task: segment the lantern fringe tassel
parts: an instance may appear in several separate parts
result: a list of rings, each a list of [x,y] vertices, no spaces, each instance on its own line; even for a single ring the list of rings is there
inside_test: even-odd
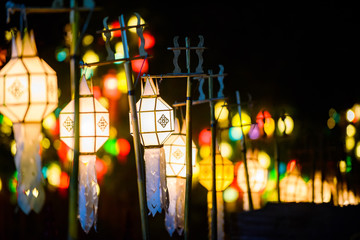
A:
[[[182,235],[184,227],[185,200],[185,196],[186,178],[171,177],[167,177],[167,184],[169,192],[169,207],[168,212],[165,213],[165,225],[168,232],[171,237],[176,229],[178,234]]]
[[[169,205],[169,195],[167,187],[166,178],[166,170],[165,153],[163,148],[145,148],[144,151],[145,168],[146,174],[146,187],[147,205],[150,212],[154,217],[157,212],[161,213],[163,208],[167,212]]]
[[[96,231],[96,229],[98,202],[97,179],[95,167],[96,155],[80,155],[79,160],[79,198],[78,202],[79,206],[79,217],[81,225],[84,231],[88,234],[93,224]]]
[[[26,215],[33,209],[38,214],[41,210],[45,201],[45,192],[43,186],[43,179],[41,169],[41,160],[39,152],[40,141],[41,123],[14,123],[13,126],[16,145],[15,163],[18,174],[17,196],[19,206]]]

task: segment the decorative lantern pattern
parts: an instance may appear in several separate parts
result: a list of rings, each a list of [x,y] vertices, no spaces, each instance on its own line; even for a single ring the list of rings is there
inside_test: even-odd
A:
[[[258,151],[256,148],[253,152],[250,148],[247,151],[247,163],[249,179],[250,189],[253,202],[255,210],[260,208],[260,192],[265,189],[267,183],[268,171],[259,164],[258,159]],[[240,188],[244,194],[243,198],[244,204],[244,210],[249,210],[249,205],[247,193],[248,195],[247,186],[245,174],[245,165],[242,161],[238,169],[237,178],[237,182]]]
[[[231,161],[227,159],[222,157],[219,151],[217,151],[215,159],[216,175],[216,192],[217,212],[217,239],[224,239],[224,214],[223,191],[232,183],[234,176],[234,166]],[[211,226],[212,193],[212,166],[211,168],[212,157],[210,156],[203,160],[199,162],[200,168],[199,181],[208,191],[208,212],[209,226]]]
[[[79,213],[81,225],[85,232],[89,232],[92,225],[96,226],[98,202],[97,180],[95,168],[96,156],[97,151],[107,140],[109,136],[109,115],[108,110],[101,105],[94,97],[89,88],[86,81],[85,75],[83,75],[80,84],[79,115],[79,150],[80,154],[79,159]],[[59,119],[60,127],[60,137],[70,148],[74,149],[74,115],[75,103],[73,99],[60,113]]]
[[[186,129],[185,120],[183,122],[182,130],[180,134],[179,127],[179,122],[176,118],[175,126],[175,130],[173,134],[168,138],[163,147],[165,152],[166,162],[166,175],[167,185],[169,193],[169,206],[168,210],[165,214],[165,225],[167,230],[171,236],[176,229],[179,235],[181,235],[183,231],[184,226],[184,222],[186,177]],[[196,162],[197,149],[194,142],[192,142],[192,162],[194,166]]]
[[[140,140],[144,148],[145,171],[146,175],[146,184],[147,206],[153,216],[163,208],[168,210],[168,197],[166,180],[165,157],[164,149],[162,148],[163,144],[168,138],[174,130],[174,119],[173,110],[159,95],[159,91],[152,78],[148,77],[141,85],[141,97],[136,105],[138,118],[139,122]],[[131,115],[130,118],[130,132],[133,133]]]
[[[41,121],[56,108],[58,103],[57,86],[57,79],[56,72],[43,60],[39,58],[36,47],[33,32],[28,33],[26,30],[22,40],[19,32],[12,40],[12,55],[10,61],[0,70],[0,112],[9,118],[13,123],[14,134],[17,149],[15,157],[15,163],[18,173],[18,183],[17,188],[18,204],[24,213],[28,214],[32,210],[38,213],[41,209],[45,200],[45,195],[41,170],[41,159],[39,153],[39,145],[41,138]]]

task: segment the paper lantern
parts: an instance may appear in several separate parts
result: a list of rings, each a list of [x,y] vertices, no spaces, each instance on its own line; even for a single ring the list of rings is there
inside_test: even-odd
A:
[[[306,183],[301,177],[299,172],[296,168],[292,171],[287,173],[285,177],[280,181],[280,200],[283,202],[306,202],[308,199],[308,189]]]
[[[315,181],[314,186],[314,203],[326,203],[330,202],[331,198],[331,189],[330,185],[326,180],[322,181],[322,175],[321,171],[316,171],[314,177]],[[308,188],[308,201],[312,203],[313,197],[313,181],[309,180],[307,184]]]
[[[218,150],[215,157],[216,179],[216,184],[217,220],[217,239],[224,239],[224,214],[223,191],[232,183],[234,176],[234,168],[233,163],[229,160],[222,157]],[[208,191],[208,211],[209,227],[211,224],[212,194],[212,168],[211,166],[212,158],[211,156],[199,162],[200,169],[199,180],[200,184],[204,186]]]
[[[265,189],[267,183],[268,171],[259,164],[258,159],[258,151],[256,148],[253,152],[250,148],[247,152],[247,162],[249,181],[250,189],[254,207],[254,209],[260,209],[260,192]],[[238,169],[237,178],[237,182],[240,188],[244,193],[243,199],[244,203],[244,210],[249,210],[248,194],[247,184],[245,174],[245,165],[242,161]]]
[[[168,197],[165,170],[165,155],[163,147],[162,149],[163,144],[168,138],[174,130],[174,121],[173,110],[159,95],[159,91],[152,78],[148,77],[141,85],[141,98],[136,104],[138,119],[140,138],[140,140],[144,148],[145,171],[146,175],[146,184],[147,206],[153,216],[162,209],[168,209]],[[132,120],[130,115],[130,132],[133,133],[132,124]]]
[[[176,229],[179,235],[181,235],[183,231],[184,225],[185,187],[186,189],[186,127],[184,119],[181,133],[180,131],[179,122],[176,118],[175,126],[175,130],[173,134],[168,138],[163,147],[165,152],[166,164],[166,174],[167,184],[169,195],[169,206],[168,210],[165,214],[165,225],[167,230],[171,236]],[[192,142],[192,163],[194,167],[196,160],[197,150],[196,146],[194,142]]]
[[[9,118],[13,123],[14,135],[16,142],[17,149],[15,157],[15,163],[18,173],[18,204],[22,210],[27,214],[32,210],[39,212],[44,204],[45,198],[45,193],[42,185],[41,160],[39,153],[39,145],[41,138],[41,121],[56,108],[58,103],[57,86],[57,79],[56,72],[43,60],[39,58],[36,47],[33,32],[28,33],[26,30],[22,40],[19,32],[12,40],[12,53],[10,61],[0,70],[0,112]]]
[[[97,180],[95,168],[96,156],[97,150],[106,142],[109,137],[109,115],[108,110],[101,105],[94,97],[89,88],[86,81],[85,75],[82,75],[80,86],[79,109],[79,150],[80,154],[79,159],[79,212],[81,227],[88,233],[93,224],[96,227],[97,212],[98,204]],[[73,99],[68,105],[64,107],[59,116],[60,132],[60,139],[66,143],[70,148],[74,149],[74,115],[75,103]]]

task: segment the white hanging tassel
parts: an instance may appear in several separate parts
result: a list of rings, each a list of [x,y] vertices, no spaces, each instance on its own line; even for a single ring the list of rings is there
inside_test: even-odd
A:
[[[157,212],[161,213],[163,207],[167,212],[168,204],[168,193],[166,185],[165,166],[165,162],[164,153],[162,148],[145,148],[144,151],[145,166],[146,178],[146,185],[147,205],[150,212],[154,217]]]
[[[45,192],[43,186],[43,181],[41,169],[41,159],[39,154],[41,123],[14,123],[13,126],[16,145],[15,163],[18,173],[18,183],[17,187],[18,199],[18,204],[22,211],[27,214],[33,209],[38,214],[43,207],[45,200]]]
[[[217,191],[216,194],[217,202],[216,200],[217,208],[217,239],[219,240],[223,240],[224,238],[224,211],[223,192],[221,191]],[[210,191],[208,191],[208,209],[209,229],[209,240],[211,237],[211,225],[212,219],[211,215],[212,205],[212,192]]]
[[[95,166],[96,159],[96,155],[79,155],[79,198],[78,202],[79,208],[79,217],[81,225],[84,231],[88,233],[93,224],[96,231],[96,227],[98,203],[97,180]]]
[[[172,177],[168,177],[167,180],[169,195],[169,206],[168,211],[165,215],[165,225],[168,232],[171,237],[176,229],[180,236],[183,231],[184,225],[184,221],[185,191],[186,179],[182,178]]]

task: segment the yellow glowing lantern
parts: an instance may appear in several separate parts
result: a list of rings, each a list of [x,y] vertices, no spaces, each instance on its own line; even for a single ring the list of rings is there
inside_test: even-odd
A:
[[[241,118],[243,129],[244,134],[245,134],[249,133],[251,126],[251,119],[249,115],[243,111],[241,113]],[[238,112],[232,119],[232,126],[235,127],[241,127],[240,122],[240,118]]]
[[[308,199],[308,190],[306,182],[302,179],[299,171],[295,168],[290,172],[288,172],[286,176],[280,181],[280,198],[282,202],[306,202]]]
[[[310,203],[313,199],[315,203],[326,203],[330,202],[331,198],[331,190],[330,186],[327,181],[322,181],[322,176],[320,171],[316,171],[314,179],[315,179],[314,186],[314,200],[312,195],[313,193],[313,183],[311,179],[307,184],[308,186],[308,200]]]
[[[217,239],[224,239],[224,210],[223,191],[232,183],[234,176],[234,167],[233,163],[229,160],[221,156],[220,152],[218,150],[215,157],[216,187],[217,219]],[[208,191],[207,199],[208,201],[208,212],[209,226],[211,226],[211,220],[212,198],[212,168],[211,166],[212,158],[211,156],[199,162],[200,168],[199,181]]]
[[[258,161],[259,156],[259,152],[256,148],[253,152],[250,148],[247,152],[247,162],[249,181],[251,194],[255,210],[260,208],[260,192],[265,189],[267,182],[268,173],[267,169],[261,166]],[[244,193],[243,200],[244,198],[244,210],[249,210],[248,194],[245,173],[245,166],[242,161],[238,169],[237,178],[237,182],[240,188]]]
[[[179,235],[181,235],[183,231],[184,225],[184,214],[185,198],[186,176],[186,128],[185,121],[183,121],[182,132],[179,131],[179,122],[176,118],[175,126],[175,130],[173,134],[167,139],[163,146],[165,154],[166,162],[166,173],[167,185],[169,193],[169,206],[168,210],[165,214],[165,225],[167,230],[171,236],[176,229]],[[196,160],[197,149],[195,144],[196,143],[192,142],[192,160],[193,166],[195,166]]]
[[[96,185],[97,185],[97,179],[95,170],[96,154],[97,150],[106,142],[109,136],[109,115],[108,110],[101,105],[94,97],[89,88],[86,81],[85,75],[82,75],[80,84],[79,111],[79,150],[80,154],[79,159],[79,212],[81,225],[85,232],[88,232],[92,226],[96,221],[97,215],[98,197]],[[74,147],[74,111],[75,103],[73,99],[60,113],[59,119],[60,131],[60,139],[68,145],[72,150]]]
[[[151,77],[146,77],[144,83],[141,84],[141,98],[136,104],[138,119],[140,139],[141,142],[144,147],[144,153],[146,180],[146,191],[148,208],[153,216],[163,208],[167,209],[168,203],[165,171],[165,154],[162,146],[174,130],[174,120],[173,109],[160,97],[158,88]],[[130,132],[133,133],[132,124],[132,120],[130,115]]]
[[[55,72],[43,59],[39,58],[36,47],[33,32],[28,33],[26,30],[22,40],[19,32],[12,40],[12,55],[10,61],[0,70],[0,112],[10,119],[13,124],[14,135],[16,142],[17,149],[15,157],[15,164],[18,172],[19,172],[17,189],[18,193],[18,204],[23,211],[27,214],[32,210],[39,212],[44,204],[45,196],[44,190],[42,185],[41,160],[39,153],[39,145],[41,129],[41,121],[57,107],[58,100],[57,89],[57,77]]]

